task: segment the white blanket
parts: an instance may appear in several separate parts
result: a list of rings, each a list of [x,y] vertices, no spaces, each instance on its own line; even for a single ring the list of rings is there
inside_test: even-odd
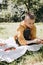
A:
[[[29,45],[21,46],[17,45],[13,38],[14,37],[10,37],[10,38],[5,40],[1,39],[0,38],[0,43],[6,44],[4,46],[0,46],[0,61],[4,61],[11,62],[25,54],[27,50],[30,51],[38,51],[40,48],[41,46],[42,48],[43,44],[40,44],[36,45],[38,44],[34,45]],[[16,49],[12,49],[11,51],[11,49],[7,50],[5,49],[10,48],[12,47]],[[6,51],[5,52],[5,50],[6,50]]]

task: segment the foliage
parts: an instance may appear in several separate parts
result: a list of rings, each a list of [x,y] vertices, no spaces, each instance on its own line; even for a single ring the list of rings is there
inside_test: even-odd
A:
[[[18,3],[17,7],[19,5],[20,6],[22,2],[22,6],[24,3],[27,9],[27,11],[30,11],[34,13],[36,17],[36,21],[39,22],[39,21],[43,21],[42,17],[43,19],[43,2],[41,3],[40,1],[42,0],[13,0],[17,5]],[[23,15],[22,13],[21,17]],[[22,12],[19,14],[20,15]],[[19,9],[19,8],[18,7],[18,9]],[[22,10],[23,10],[23,9],[22,8]],[[25,13],[25,10],[24,11]],[[19,12],[20,12],[20,11],[19,10]],[[39,17],[39,15],[40,15],[40,16]],[[17,16],[16,15],[16,17],[17,17]],[[20,18],[20,20],[21,20],[21,19]]]
[[[43,6],[40,7],[42,8],[39,8],[38,12],[37,10],[35,14],[37,18],[36,17],[36,21],[39,21],[37,22],[42,21],[43,23]]]
[[[13,10],[14,11],[13,15],[11,19],[16,22],[19,22],[24,19],[25,15],[26,10],[27,12],[25,5],[21,4],[22,5],[15,4]]]
[[[36,17],[36,22],[39,22],[42,21],[43,22],[43,1],[42,0],[3,0],[3,3],[2,4],[0,4],[0,9],[3,10],[3,11],[6,10],[6,13],[4,13],[5,18],[3,18],[3,16],[2,16],[2,18],[0,18],[0,22],[4,22],[4,21],[6,22],[9,21],[12,22],[12,19],[13,21],[18,22],[22,21],[24,18],[25,17],[25,13],[29,11],[34,13]],[[9,13],[7,14],[7,12],[9,10]],[[8,7],[6,8],[6,7]],[[3,12],[1,11],[1,12]],[[2,14],[3,15],[3,13]],[[9,14],[11,14],[9,15]],[[41,1],[42,1],[42,2]],[[5,4],[4,4],[5,3]],[[6,14],[7,14],[7,15]],[[1,16],[0,17],[1,17]]]

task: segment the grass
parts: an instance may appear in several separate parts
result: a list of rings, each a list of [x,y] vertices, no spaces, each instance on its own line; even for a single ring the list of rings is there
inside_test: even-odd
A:
[[[0,62],[0,65],[43,65],[43,46],[39,51],[35,52],[28,51],[30,52],[27,51],[25,55],[21,57],[16,60],[12,61],[14,62],[9,63],[5,62],[6,61]],[[19,23],[0,23],[0,38],[5,39],[6,39],[13,36],[18,32],[16,32],[18,25],[19,27]],[[35,24],[37,28],[37,37],[42,38],[43,38],[43,23],[37,23]]]

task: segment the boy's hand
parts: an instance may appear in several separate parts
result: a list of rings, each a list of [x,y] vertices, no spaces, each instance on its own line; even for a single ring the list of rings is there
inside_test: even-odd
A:
[[[39,43],[43,44],[43,39],[39,39]]]
[[[40,39],[42,44],[43,44],[43,38]]]
[[[40,44],[41,43],[41,39],[35,39],[34,42]]]
[[[43,44],[43,40],[41,40],[41,44]]]

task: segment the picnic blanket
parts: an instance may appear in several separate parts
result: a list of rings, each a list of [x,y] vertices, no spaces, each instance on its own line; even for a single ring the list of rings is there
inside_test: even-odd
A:
[[[27,50],[30,51],[38,51],[43,45],[43,44],[30,45],[20,46],[17,44],[16,43],[13,38],[14,37],[9,37],[9,38],[5,40],[1,39],[0,38],[0,43],[6,44],[2,46],[1,44],[0,47],[0,61],[5,61],[10,63],[11,62],[25,54]],[[11,49],[12,48],[14,49]]]

